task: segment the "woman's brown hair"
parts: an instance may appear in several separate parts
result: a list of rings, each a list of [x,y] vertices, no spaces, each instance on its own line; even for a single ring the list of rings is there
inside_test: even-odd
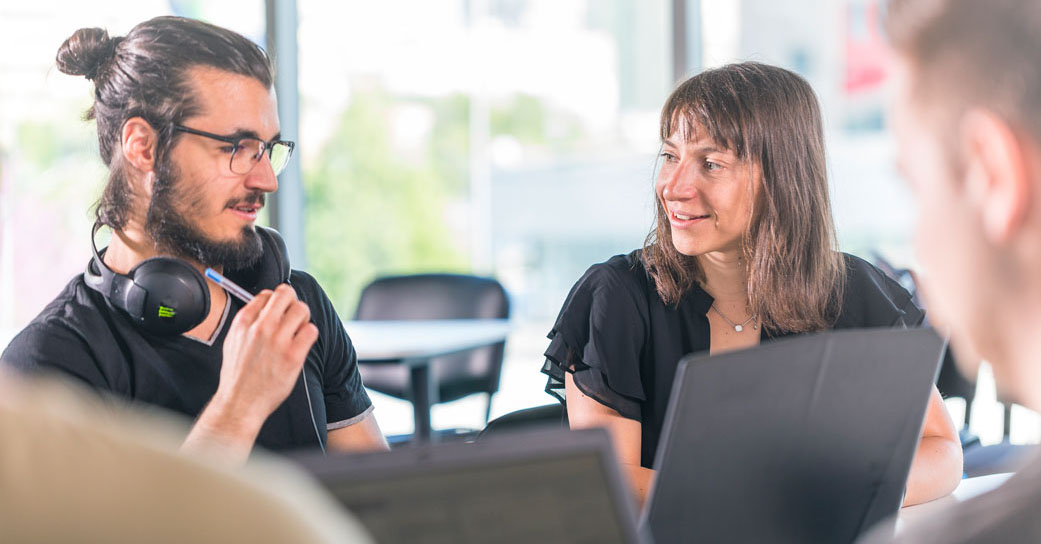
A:
[[[748,273],[748,310],[770,331],[803,332],[830,328],[839,313],[845,281],[845,261],[837,246],[829,196],[822,123],[818,100],[808,83],[797,74],[781,68],[748,61],[702,72],[680,84],[667,100],[661,115],[660,130],[662,141],[677,134],[694,139],[700,131],[750,165],[760,177],[759,191],[753,191],[754,175],[749,181],[749,195],[756,195],[741,246]],[[677,304],[704,276],[696,258],[680,254],[673,245],[668,215],[657,197],[656,223],[644,244],[643,261],[654,279],[658,293],[667,304]]]

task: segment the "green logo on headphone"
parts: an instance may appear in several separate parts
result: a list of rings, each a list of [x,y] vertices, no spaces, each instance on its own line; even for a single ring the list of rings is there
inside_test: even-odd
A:
[[[176,314],[175,309],[160,305],[158,309],[158,316],[161,318],[173,318]]]

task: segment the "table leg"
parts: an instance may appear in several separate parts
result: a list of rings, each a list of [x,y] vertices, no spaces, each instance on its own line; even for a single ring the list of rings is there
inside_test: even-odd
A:
[[[430,377],[429,365],[415,365],[411,367],[411,377],[412,401],[414,412],[414,435],[417,441],[436,441],[436,434],[432,433],[431,418],[431,405],[437,401],[438,394],[437,385]]]

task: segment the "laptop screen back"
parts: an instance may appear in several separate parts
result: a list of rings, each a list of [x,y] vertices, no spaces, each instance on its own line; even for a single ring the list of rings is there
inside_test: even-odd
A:
[[[310,467],[332,494],[368,528],[379,543],[575,542],[637,542],[635,520],[608,446],[605,433],[555,431],[495,437],[473,444],[443,444],[379,454],[334,458]]]
[[[687,356],[679,368],[655,465],[658,472],[650,497],[646,520],[657,543],[682,542],[695,535],[706,541],[850,542],[874,523],[898,510],[945,342],[929,329],[873,329],[822,333],[775,341],[752,349],[713,356]]]

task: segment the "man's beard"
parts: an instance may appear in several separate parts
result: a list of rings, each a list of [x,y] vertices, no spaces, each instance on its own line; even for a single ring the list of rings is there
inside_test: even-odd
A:
[[[262,242],[252,225],[246,225],[237,239],[226,241],[213,240],[191,223],[190,212],[202,208],[204,204],[199,197],[193,198],[183,193],[183,181],[178,171],[167,158],[157,171],[146,219],[145,228],[160,252],[196,261],[205,266],[220,266],[227,270],[239,270],[249,268],[258,262],[263,252]],[[264,205],[264,194],[255,190],[244,198],[226,204],[256,203]],[[189,213],[182,213],[178,206],[182,207]]]

